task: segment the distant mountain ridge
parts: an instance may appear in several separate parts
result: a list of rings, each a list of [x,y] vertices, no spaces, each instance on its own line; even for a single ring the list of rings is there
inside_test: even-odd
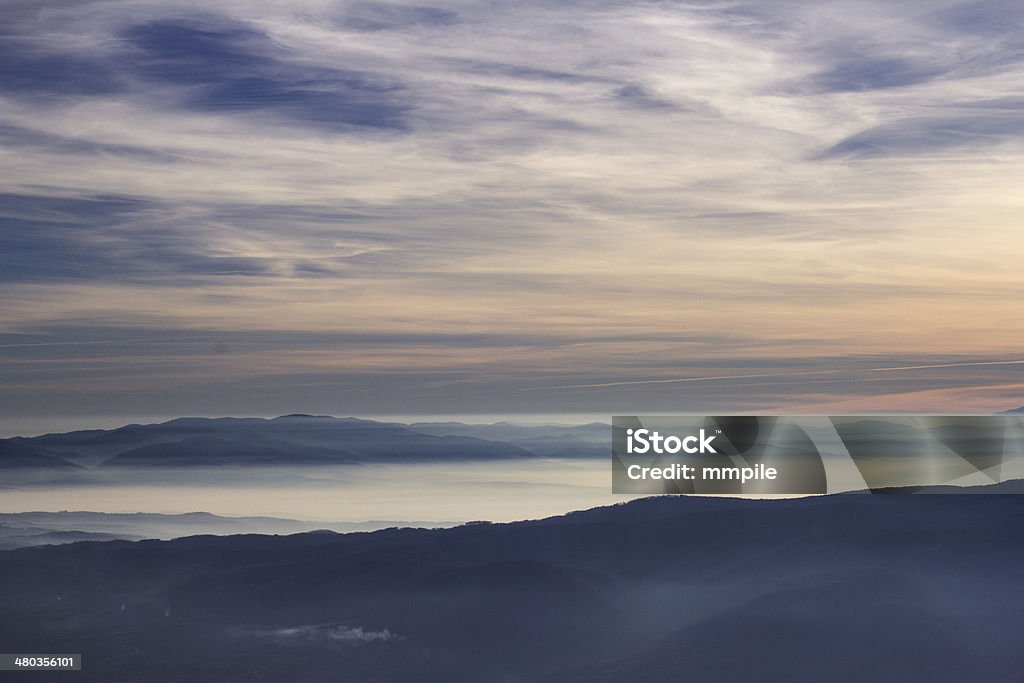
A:
[[[100,541],[115,540],[170,539],[194,535],[267,534],[291,534],[321,530],[338,533],[369,531],[394,527],[434,528],[455,525],[451,522],[370,520],[359,522],[308,521],[264,516],[228,517],[203,512],[172,514],[146,513],[108,513],[81,511],[38,512],[0,513],[0,549],[59,544],[90,540]]]
[[[71,462],[55,452],[31,442],[26,442],[16,439],[0,440],[0,470],[17,469],[57,469],[68,470],[81,469],[80,465]]]
[[[409,425],[360,419],[294,414],[273,418],[180,418],[157,424],[132,424],[109,430],[88,430],[0,440],[0,468],[115,468],[269,466],[433,462],[514,459],[530,459],[540,457],[603,457],[608,453],[609,427],[605,425],[564,426],[524,426],[501,423],[490,425],[468,425],[457,423],[424,423]]]
[[[466,424],[455,422],[434,423],[422,422],[408,425],[410,429],[426,434],[471,436],[483,439],[512,443],[544,457],[606,458],[610,455],[611,424],[596,422],[581,425],[524,425],[507,422],[499,422],[491,424]]]

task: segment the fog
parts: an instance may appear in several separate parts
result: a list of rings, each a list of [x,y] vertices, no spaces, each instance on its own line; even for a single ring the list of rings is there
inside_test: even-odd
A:
[[[85,470],[55,477],[53,473],[19,474],[17,480],[8,477],[0,497],[0,512],[83,510],[124,513],[129,512],[177,513],[203,511],[230,516],[267,516],[343,522],[373,520],[463,522],[473,520],[506,521],[543,517],[628,500],[630,496],[612,494],[608,460],[544,460],[461,463],[269,468],[218,468],[175,470],[117,470],[106,472]]]

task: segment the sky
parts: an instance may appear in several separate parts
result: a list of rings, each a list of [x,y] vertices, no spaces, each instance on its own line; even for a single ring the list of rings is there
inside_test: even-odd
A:
[[[991,412],[1024,405],[1024,210],[1024,4],[1014,0],[603,2],[455,2],[436,5],[306,0],[273,3],[124,0],[4,1],[0,25],[0,431],[14,433],[140,416],[324,413],[337,415],[532,414]]]

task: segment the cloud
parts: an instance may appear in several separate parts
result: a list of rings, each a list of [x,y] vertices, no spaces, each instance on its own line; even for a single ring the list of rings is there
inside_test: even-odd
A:
[[[0,194],[0,216],[6,228],[0,235],[0,282],[43,281],[133,282],[174,287],[215,278],[240,277],[284,278],[293,276],[340,275],[361,257],[390,249],[384,238],[362,229],[339,231],[340,224],[372,222],[372,216],[329,207],[220,205],[173,205],[140,197],[96,195],[65,197],[31,194]],[[261,243],[285,222],[292,226],[306,226],[311,233],[326,225],[330,230],[320,244],[289,247]],[[218,226],[219,232],[207,233],[206,226]],[[240,233],[235,239],[229,235],[232,228]]]
[[[117,280],[143,278],[150,282],[162,275],[178,276],[175,284],[180,286],[182,277],[205,275],[256,275],[269,273],[265,260],[216,253],[200,244],[180,240],[177,233],[161,230],[161,207],[144,199],[112,196],[56,197],[25,195],[0,196],[0,211],[6,229],[0,235],[0,281],[73,279],[94,281],[104,279]]]
[[[189,88],[184,98],[187,105],[200,110],[236,112],[241,114],[270,113],[289,121],[343,131],[351,126],[398,130],[406,129],[405,114],[412,104],[401,97],[401,86],[371,73],[339,68],[318,68],[288,59],[286,51],[273,44],[267,35],[244,24],[219,17],[202,21],[159,20],[126,27],[120,35],[133,49],[125,59],[141,77]]]
[[[60,45],[42,44],[32,36],[20,36],[12,32],[0,31],[0,88],[4,93],[25,96],[58,95],[62,96],[75,95],[98,96],[116,94],[125,90],[125,84],[111,64],[103,56],[81,52],[77,53]]]
[[[628,84],[617,88],[614,93],[616,98],[620,101],[630,106],[644,109],[659,110],[676,108],[675,104],[654,95],[646,88],[642,86],[634,84]]]
[[[956,148],[985,149],[1024,138],[1024,120],[1020,116],[1018,104],[1014,103],[1001,112],[994,107],[986,107],[987,111],[965,114],[911,117],[879,125],[857,133],[846,138],[822,153],[821,158],[889,156],[888,157],[939,153]]]
[[[438,7],[409,5],[379,2],[352,2],[346,8],[343,22],[343,26],[362,31],[379,31],[411,28],[420,26],[437,27],[451,26],[460,23],[459,15],[454,11]]]
[[[0,124],[0,145],[7,149],[22,149],[31,152],[41,152],[52,155],[103,157],[133,157],[145,160],[170,162],[180,160],[180,156],[144,145],[110,144],[70,136],[58,135],[20,126]]]
[[[830,68],[811,77],[809,82],[812,89],[821,92],[850,92],[903,87],[927,82],[946,72],[942,67],[919,63],[903,58],[891,58],[864,56],[846,57]]]
[[[310,412],[452,409],[607,409],[633,401],[774,405],[799,390],[778,378],[680,393],[670,385],[628,385],[585,392],[515,392],[521,387],[602,384],[688,375],[771,372],[782,363],[871,355],[1006,357],[1017,350],[1023,329],[1005,315],[1019,301],[1021,106],[1021,10],[1009,0],[884,2],[873,0],[665,3],[342,2],[315,0],[276,3],[127,0],[8,2],[0,30],[0,333],[51,345],[8,349],[8,411],[183,405],[242,405],[290,413],[308,395]],[[166,352],[119,365],[117,343],[76,346],[78,341],[191,337],[194,331],[222,338],[236,353],[208,354],[214,341],[151,342]],[[815,384],[823,393],[860,390],[849,384]],[[906,388],[874,379],[870,390]]]
[[[926,20],[951,33],[964,34],[964,33],[988,37],[997,36],[1016,36],[1024,21],[1024,10],[1019,3],[1009,0],[976,0],[965,2],[959,2],[936,9],[924,16]]]
[[[360,627],[351,627],[340,625],[302,625],[300,626],[269,630],[251,631],[246,633],[257,637],[272,639],[282,644],[317,641],[318,642],[358,645],[375,642],[383,642],[403,639],[386,629],[380,630],[371,630]]]

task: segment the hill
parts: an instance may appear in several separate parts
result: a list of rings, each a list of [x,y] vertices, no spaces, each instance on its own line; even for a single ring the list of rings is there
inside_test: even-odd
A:
[[[0,440],[0,467],[66,467],[70,466],[139,468],[316,465],[375,463],[404,463],[537,458],[537,454],[519,445],[462,433],[429,434],[397,424],[351,418],[299,415],[289,415],[271,419],[255,418],[181,418],[162,423],[143,425],[134,424],[110,430],[93,430]]]
[[[773,501],[660,496],[528,523],[466,525],[445,530],[399,529],[349,534],[198,536],[169,541],[81,543],[0,553],[0,636],[11,651],[75,651],[86,658],[81,680],[217,681],[336,680],[341,670],[347,681],[715,681],[1012,680],[1024,667],[1017,635],[1024,626],[1024,612],[1011,607],[1024,601],[1024,497],[1009,495],[843,495]]]
[[[339,532],[367,531],[395,527],[419,527],[430,528],[453,525],[445,522],[369,520],[360,522],[307,521],[273,517],[226,517],[203,512],[176,514],[138,513],[109,513],[78,511],[0,513],[0,549],[59,544],[83,540],[119,540],[168,539],[201,534],[220,535],[243,534],[290,534],[320,530]]]

